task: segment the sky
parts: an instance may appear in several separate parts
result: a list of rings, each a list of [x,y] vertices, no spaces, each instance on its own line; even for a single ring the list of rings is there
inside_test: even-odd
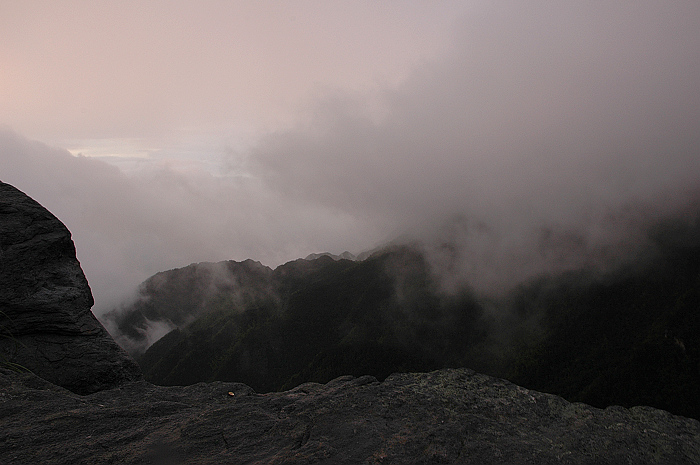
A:
[[[700,175],[700,3],[693,1],[542,1],[298,1],[292,2],[234,1],[0,1],[0,178],[35,198],[68,225],[96,301],[93,311],[99,316],[133,294],[137,284],[154,273],[194,262],[252,258],[272,267],[313,252],[363,252],[398,237],[414,237],[434,245],[434,267],[476,287],[491,288],[549,269],[610,260],[644,241],[638,227],[656,216],[681,211],[698,198]],[[451,242],[450,257],[440,245]]]

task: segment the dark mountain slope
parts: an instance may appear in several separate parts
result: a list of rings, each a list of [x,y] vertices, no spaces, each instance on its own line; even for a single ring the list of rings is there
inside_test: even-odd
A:
[[[554,392],[572,400],[585,402],[598,406],[617,404],[628,406],[649,404],[700,419],[700,315],[700,229],[697,222],[685,223],[669,222],[652,230],[652,238],[656,246],[657,254],[641,269],[622,271],[603,280],[594,280],[582,273],[553,280],[544,280],[519,290],[519,303],[522,311],[539,311],[548,328],[538,341],[521,345],[521,355],[516,358],[513,369],[505,374],[513,381],[531,388]]]
[[[383,379],[398,369],[430,369],[444,366],[444,360],[453,360],[455,365],[462,364],[470,355],[464,350],[455,357],[454,348],[477,347],[486,333],[478,330],[482,325],[478,305],[467,299],[439,299],[422,256],[410,248],[395,248],[360,262],[325,259],[292,262],[277,269],[273,276],[278,292],[279,304],[253,306],[241,311],[221,300],[193,323],[168,335],[153,345],[139,360],[148,380],[164,384],[185,384],[203,380],[240,380],[260,391],[280,390],[307,381],[325,382],[342,374],[369,374]]]
[[[228,304],[242,308],[267,302],[274,294],[271,289],[272,270],[251,259],[242,262],[228,261],[213,263],[206,262],[193,264],[186,267],[158,273],[141,284],[136,300],[124,308],[117,309],[105,315],[104,319],[114,327],[117,339],[132,355],[136,356],[144,352],[149,344],[150,328],[155,322],[173,329],[184,326],[193,321],[221,299],[225,299]]]
[[[700,260],[700,229],[697,215],[687,215],[680,219],[661,221],[648,231],[649,246],[643,256],[604,276],[587,270],[545,276],[521,285],[500,300],[478,297],[466,288],[450,296],[441,291],[419,249],[407,246],[387,248],[360,262],[327,258],[289,262],[260,279],[269,292],[258,299],[242,300],[220,291],[199,309],[199,316],[154,344],[139,360],[147,379],[158,384],[188,384],[200,381],[219,380],[244,382],[261,392],[290,388],[306,381],[325,382],[343,374],[370,375],[383,379],[392,372],[423,371],[448,367],[467,367],[506,378],[525,386],[603,407],[609,405],[650,405],[700,419]]]
[[[136,365],[107,335],[88,310],[92,297],[67,229],[47,211],[13,187],[0,183],[0,284],[3,341],[0,377],[0,464],[186,464],[255,463],[259,464],[460,463],[617,464],[621,463],[696,464],[700,459],[700,422],[648,407],[598,409],[538,392],[465,369],[393,374],[380,383],[370,376],[341,376],[326,384],[306,383],[286,392],[258,394],[245,384],[214,382],[182,387],[155,386],[141,379]],[[374,275],[379,296],[385,295],[387,281],[394,287],[388,304],[401,311],[417,311],[407,328],[434,325],[449,306],[433,299],[432,281],[425,280],[424,263],[413,251],[396,249],[370,263],[370,269],[343,264],[332,270],[342,276],[317,274],[282,293],[277,306],[240,308],[239,294],[221,293],[207,302],[222,304],[185,327],[183,332],[210,334],[214,347],[232,339],[249,348],[267,343],[247,336],[277,317],[281,330],[308,296],[328,294],[327,286],[352,283],[346,294]],[[323,261],[290,265],[314,273],[326,268]],[[365,294],[351,306],[361,315]],[[353,329],[341,328],[332,333],[353,335]],[[205,347],[190,339],[191,347]]]

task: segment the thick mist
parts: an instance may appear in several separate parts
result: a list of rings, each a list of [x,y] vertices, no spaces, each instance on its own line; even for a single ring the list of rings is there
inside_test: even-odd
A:
[[[42,204],[65,224],[72,233],[79,259],[95,297],[94,311],[98,316],[138,297],[137,288],[140,283],[157,272],[204,261],[243,260],[251,257],[266,264],[276,265],[321,250],[341,250],[342,246],[356,249],[364,247],[364,241],[372,240],[372,229],[345,213],[287,198],[271,190],[258,179],[247,177],[220,177],[203,170],[178,171],[177,165],[154,164],[136,174],[127,175],[115,167],[102,161],[85,157],[74,157],[66,151],[28,140],[8,130],[0,130],[0,180],[12,184]]]
[[[381,115],[367,112],[366,102],[343,95],[331,95],[320,104],[314,122],[296,130],[270,135],[253,150],[254,172],[272,188],[286,195],[391,226],[393,231],[433,243],[432,249],[451,243],[450,270],[476,286],[491,289],[555,267],[613,266],[643,243],[641,230],[654,218],[681,208],[695,195],[700,177],[700,96],[696,91],[700,78],[700,35],[693,24],[700,8],[688,2],[663,6],[652,2],[584,5],[509,2],[487,7],[479,5],[457,25],[451,52],[423,65],[400,87],[385,91]]]
[[[66,151],[30,141],[8,129],[0,131],[0,178],[30,195],[58,216],[73,233],[79,258],[95,295],[98,316],[134,294],[137,284],[156,272],[197,262],[253,259],[271,267],[314,252],[361,252],[400,237],[423,242],[434,268],[449,290],[464,284],[491,293],[541,273],[585,266],[603,270],[616,266],[646,247],[644,227],[667,214],[682,215],[696,197],[700,175],[700,28],[700,6],[695,2],[623,2],[562,3],[536,2],[475,2],[452,27],[449,51],[418,64],[406,79],[367,93],[325,86],[299,110],[298,123],[270,129],[245,150],[233,150],[222,141],[213,141],[204,157],[217,165],[177,163],[162,153],[130,161],[140,169],[124,171],[101,160],[73,156]]]

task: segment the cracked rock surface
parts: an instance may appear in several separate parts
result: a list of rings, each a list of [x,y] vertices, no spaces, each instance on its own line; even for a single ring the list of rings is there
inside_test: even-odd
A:
[[[119,347],[90,311],[93,304],[92,294],[77,258],[70,232],[55,216],[25,194],[10,185],[0,182],[0,361],[20,365],[47,380],[77,393],[84,394],[114,387],[124,382],[141,379],[140,369],[129,355]]]

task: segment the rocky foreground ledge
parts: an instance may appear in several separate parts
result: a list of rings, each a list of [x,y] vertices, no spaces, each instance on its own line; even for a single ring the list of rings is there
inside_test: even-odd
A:
[[[598,409],[582,404],[572,404],[556,396],[527,390],[505,381],[463,369],[420,374],[394,374],[381,383],[371,377],[341,377],[324,385],[308,383],[283,393],[257,394],[245,384],[219,382],[182,387],[158,387],[143,381],[138,366],[109,336],[90,311],[92,295],[78,262],[69,232],[59,220],[16,188],[0,182],[0,439],[0,464],[315,464],[513,463],[561,464],[700,464],[700,422],[648,407]],[[30,369],[32,373],[11,371],[19,366]]]
[[[463,369],[418,374],[394,374],[381,384],[371,377],[341,377],[324,385],[309,383],[283,393],[257,394],[244,384],[215,382],[183,387],[157,387],[142,380],[82,397],[30,375],[0,370],[0,464],[40,464],[112,463],[159,464],[312,464],[513,463],[558,464],[700,464],[700,422],[648,407],[597,409],[584,404],[570,403],[559,397],[528,390],[508,382]]]

